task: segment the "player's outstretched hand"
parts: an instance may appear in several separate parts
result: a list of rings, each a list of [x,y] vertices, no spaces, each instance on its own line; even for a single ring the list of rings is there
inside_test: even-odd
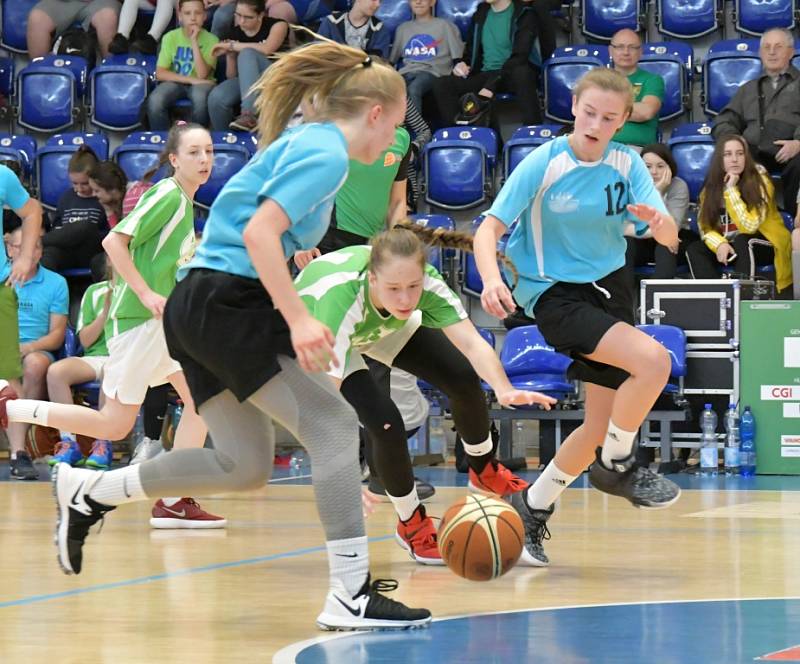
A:
[[[166,298],[152,290],[141,299],[142,303],[152,314],[157,320],[162,318],[166,302]]]
[[[516,310],[516,304],[510,291],[502,279],[498,279],[485,282],[481,297],[481,303],[485,311],[489,314],[501,319],[505,318]]]
[[[339,366],[333,354],[334,337],[330,329],[322,323],[310,316],[309,316],[290,327],[291,341],[299,363],[302,369],[310,373],[328,371],[331,365]]]
[[[505,392],[496,394],[497,400],[502,406],[507,406],[540,405],[546,410],[550,410],[552,405],[556,403],[556,399],[539,392],[513,389]]]
[[[627,207],[628,211],[647,224],[653,234],[657,233],[666,221],[665,215],[655,208],[649,205],[648,204],[629,204]]]

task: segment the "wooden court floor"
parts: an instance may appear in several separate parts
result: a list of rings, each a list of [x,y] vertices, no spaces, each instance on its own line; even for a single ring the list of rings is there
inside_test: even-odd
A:
[[[321,607],[327,585],[326,555],[310,486],[296,480],[275,483],[260,492],[202,498],[204,507],[229,519],[227,531],[150,531],[148,503],[124,506],[109,514],[102,532],[88,537],[82,575],[67,578],[57,567],[52,537],[55,514],[48,481],[29,483],[0,481],[0,503],[5,507],[0,529],[0,663],[197,663],[270,662],[274,653],[290,644],[319,636],[313,620]],[[800,596],[800,487],[800,479],[776,490],[727,489],[725,479],[705,488],[685,490],[680,501],[668,511],[640,511],[585,487],[567,490],[551,523],[552,539],[546,546],[552,562],[548,569],[516,568],[497,581],[480,584],[458,579],[445,568],[415,565],[391,538],[395,521],[389,504],[383,505],[367,522],[374,577],[393,577],[401,583],[397,599],[431,609],[435,617],[535,608],[648,601]],[[465,490],[452,471],[446,471],[428,510],[437,516]]]

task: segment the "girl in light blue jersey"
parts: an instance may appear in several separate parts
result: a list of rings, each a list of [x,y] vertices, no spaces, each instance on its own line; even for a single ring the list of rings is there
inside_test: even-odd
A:
[[[568,375],[586,381],[585,420],[564,442],[557,454],[530,489],[511,497],[526,524],[525,556],[541,566],[549,563],[540,542],[549,535],[546,524],[558,496],[591,463],[590,482],[601,491],[626,498],[638,507],[659,508],[673,504],[681,492],[675,484],[636,464],[633,448],[635,435],[666,383],[670,372],[670,357],[662,346],[634,327],[632,290],[625,274],[625,226],[632,222],[640,235],[649,228],[655,241],[668,247],[677,244],[677,225],[670,217],[641,158],[629,148],[610,140],[630,115],[633,103],[632,89],[626,78],[613,70],[595,69],[580,79],[573,98],[574,131],[537,149],[522,162],[505,184],[475,236],[476,262],[484,283],[482,302],[485,311],[501,318],[514,311],[516,300],[536,322],[548,343],[574,359]],[[520,272],[520,281],[512,294],[503,282],[495,257],[496,243],[513,223],[518,221],[505,250]]]
[[[358,50],[323,41],[281,56],[260,79],[259,117],[262,149],[221,191],[211,209],[196,256],[179,273],[179,282],[164,308],[164,329],[170,355],[181,364],[194,401],[214,440],[214,449],[177,450],[138,465],[96,476],[66,466],[59,469],[56,491],[62,516],[70,521],[64,547],[78,560],[88,527],[114,506],[156,495],[196,495],[262,487],[271,475],[274,452],[273,420],[285,426],[309,451],[318,510],[326,534],[331,587],[317,622],[324,629],[418,628],[432,619],[426,609],[411,609],[380,594],[393,585],[380,580],[370,584],[367,544],[362,514],[356,416],[325,375],[333,355],[331,331],[311,316],[295,290],[285,261],[298,250],[314,248],[326,231],[334,196],[346,177],[349,158],[371,164],[394,141],[396,127],[403,122],[406,101],[402,77],[387,65],[375,63]],[[284,132],[290,117],[302,103],[308,123]]]

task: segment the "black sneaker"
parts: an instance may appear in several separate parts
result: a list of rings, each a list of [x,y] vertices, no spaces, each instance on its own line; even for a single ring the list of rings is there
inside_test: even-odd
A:
[[[674,482],[637,463],[633,453],[627,458],[613,461],[613,469],[609,469],[602,463],[601,456],[602,448],[598,447],[596,451],[596,459],[589,469],[589,480],[592,486],[605,493],[625,498],[631,502],[635,507],[647,509],[660,509],[668,507],[677,501],[682,491]]]
[[[488,118],[491,106],[491,100],[475,93],[470,92],[462,96],[460,102],[460,108],[459,112],[454,119],[455,125],[480,125],[485,122]]]
[[[57,506],[57,520],[55,541],[58,551],[58,561],[65,574],[79,574],[82,567],[82,549],[90,527],[103,518],[106,513],[116,508],[98,503],[89,497],[89,492],[104,473],[97,471],[73,468],[65,463],[59,463],[53,467],[51,479],[53,492]]]
[[[155,55],[158,50],[158,43],[154,37],[148,33],[143,38],[135,40],[130,47],[131,52],[147,55]]]
[[[549,540],[551,536],[547,526],[547,522],[554,512],[554,505],[550,506],[548,510],[535,510],[530,507],[525,498],[526,491],[521,491],[510,495],[508,499],[510,503],[519,514],[522,519],[525,529],[525,543],[518,564],[536,567],[544,567],[549,565],[549,559],[545,553],[542,544],[543,540]]]
[[[9,459],[10,475],[11,478],[19,480],[39,480],[39,474],[34,466],[31,458],[27,452],[17,452],[16,458]]]
[[[428,500],[434,496],[436,491],[432,485],[415,477],[414,477],[418,498],[421,502]],[[368,489],[371,493],[382,496],[386,496],[386,490],[378,478],[371,475],[369,478]]]
[[[112,54],[127,54],[130,50],[129,39],[119,33],[116,33],[109,44],[108,51]]]
[[[323,611],[317,618],[317,624],[322,630],[337,631],[407,629],[426,627],[431,622],[431,613],[426,609],[412,609],[399,602],[390,599],[379,593],[393,591],[399,586],[395,579],[377,579],[371,585],[369,573],[364,584],[357,594],[351,597],[343,587],[332,587],[328,593]]]

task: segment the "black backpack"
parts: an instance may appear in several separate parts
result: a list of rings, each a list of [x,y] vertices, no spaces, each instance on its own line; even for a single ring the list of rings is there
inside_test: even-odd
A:
[[[83,57],[91,69],[94,64],[97,56],[98,48],[95,31],[87,31],[82,28],[73,26],[64,31],[57,39],[52,50],[56,54],[78,56]]]

